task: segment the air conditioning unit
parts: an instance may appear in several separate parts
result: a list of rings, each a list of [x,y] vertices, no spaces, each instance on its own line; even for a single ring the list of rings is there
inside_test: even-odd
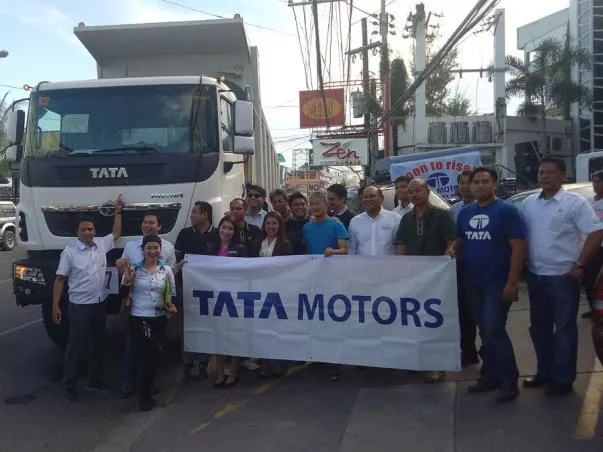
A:
[[[469,127],[468,122],[451,122],[451,143],[456,144],[468,144],[470,141],[469,131]]]

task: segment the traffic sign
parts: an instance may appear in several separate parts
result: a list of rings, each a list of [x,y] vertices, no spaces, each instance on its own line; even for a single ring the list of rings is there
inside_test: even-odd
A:
[[[321,190],[320,184],[316,183],[309,183],[308,186],[307,192],[309,193],[316,192],[320,192]]]

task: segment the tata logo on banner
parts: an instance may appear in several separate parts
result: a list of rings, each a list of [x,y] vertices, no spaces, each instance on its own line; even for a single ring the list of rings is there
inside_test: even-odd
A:
[[[301,91],[299,95],[300,115],[300,128],[307,128],[339,126],[345,125],[345,118],[344,89],[328,89],[324,91],[324,98],[321,91],[317,90],[311,91]],[[326,106],[326,114],[325,111],[325,104]]]
[[[368,164],[368,138],[353,138],[355,139],[329,140],[314,140],[313,145],[313,165],[318,166],[330,165],[335,166],[355,166]]]

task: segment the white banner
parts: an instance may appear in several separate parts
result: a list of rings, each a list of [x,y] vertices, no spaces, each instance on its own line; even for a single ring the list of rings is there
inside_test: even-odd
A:
[[[183,270],[184,286],[184,350],[189,352],[219,354],[247,357],[323,362],[414,370],[460,370],[460,355],[455,262],[447,257],[413,257],[391,256],[382,257],[340,256],[294,256],[267,258],[237,258],[189,255]]]
[[[473,151],[444,157],[427,158],[414,161],[395,163],[390,166],[390,176],[392,181],[401,176],[418,177],[424,179],[434,191],[444,198],[450,198],[455,196],[458,187],[457,178],[460,173],[465,170],[471,170],[477,167],[481,166],[481,156],[479,151]]]
[[[353,138],[349,139],[343,138],[341,139],[317,139],[313,140],[313,152],[312,165],[317,166],[331,165],[332,166],[355,166],[368,164],[368,138]]]

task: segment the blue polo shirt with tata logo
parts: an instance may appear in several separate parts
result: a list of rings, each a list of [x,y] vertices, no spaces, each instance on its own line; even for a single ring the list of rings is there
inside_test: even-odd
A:
[[[490,283],[506,283],[510,267],[511,248],[509,239],[524,239],[528,236],[524,220],[516,207],[502,200],[497,199],[487,206],[481,207],[476,203],[464,207],[459,214],[457,224],[457,237],[463,240],[463,263],[465,271],[465,282],[469,284]]]

